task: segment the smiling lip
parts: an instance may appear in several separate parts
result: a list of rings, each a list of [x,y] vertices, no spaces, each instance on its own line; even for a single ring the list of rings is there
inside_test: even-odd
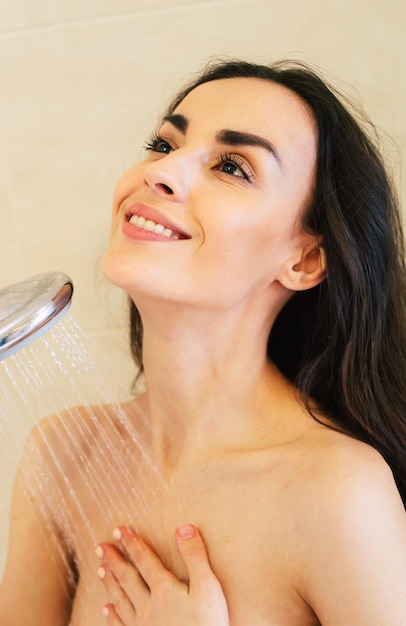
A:
[[[153,240],[157,241],[161,240],[171,240],[190,239],[190,235],[179,229],[179,227],[150,205],[142,203],[134,203],[125,213],[124,231],[128,236],[140,239]]]

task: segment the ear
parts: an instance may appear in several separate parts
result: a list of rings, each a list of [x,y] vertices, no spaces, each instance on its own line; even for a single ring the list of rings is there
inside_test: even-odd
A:
[[[316,286],[324,280],[326,276],[326,258],[321,239],[316,236],[308,234],[305,243],[301,249],[299,258],[290,259],[286,264],[278,278],[279,282],[289,290],[300,291],[306,290]]]

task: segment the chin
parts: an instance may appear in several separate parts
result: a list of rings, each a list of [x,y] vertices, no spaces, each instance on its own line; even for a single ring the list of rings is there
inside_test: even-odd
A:
[[[101,264],[102,273],[108,282],[127,291],[134,282],[134,275],[135,275],[133,263],[130,263],[128,257],[125,255],[109,250],[104,257]]]
[[[146,268],[141,259],[134,259],[134,257],[114,249],[110,249],[103,258],[101,265],[102,274],[108,282],[126,292],[133,299],[137,300],[146,298],[155,300],[161,296],[162,289],[160,286],[163,279],[158,279]],[[161,275],[163,270],[159,270]]]

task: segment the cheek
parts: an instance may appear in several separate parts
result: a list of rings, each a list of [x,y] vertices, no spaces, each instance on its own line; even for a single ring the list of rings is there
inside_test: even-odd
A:
[[[141,186],[143,181],[142,170],[141,164],[138,164],[127,171],[121,176],[116,185],[113,196],[113,217],[118,212],[122,202]]]
[[[227,238],[223,241],[223,247],[219,247],[219,265],[233,270],[234,277],[239,276],[241,280],[246,279],[254,283],[261,282],[265,279],[267,283],[277,275],[282,267],[292,255],[295,242],[293,222],[278,214],[272,219],[260,220],[254,225],[248,222],[246,224],[240,223],[238,229],[234,230],[233,237]]]
[[[253,225],[252,220],[246,220],[244,215],[240,220],[236,220],[207,234],[204,244],[201,249],[204,255],[203,271],[216,276],[218,281],[222,281],[230,286],[236,282],[246,285],[246,281],[255,282],[262,277],[264,266],[268,264],[271,249],[276,237],[267,224],[260,223]]]
[[[113,210],[110,228],[110,235],[109,240],[110,246],[112,245],[114,238],[115,235],[117,231],[118,225],[118,213],[114,208]]]
[[[225,226],[222,231],[218,236],[222,241],[222,246],[224,253],[230,254],[248,263],[252,260],[257,260],[273,251],[279,250],[287,245],[292,239],[292,231],[293,229],[291,221],[286,219],[286,215],[281,214],[274,212],[273,217],[271,208],[266,216],[262,215],[256,217],[253,212],[245,211],[238,216],[240,217],[233,220],[233,224]],[[218,241],[220,251],[221,250],[220,241]]]

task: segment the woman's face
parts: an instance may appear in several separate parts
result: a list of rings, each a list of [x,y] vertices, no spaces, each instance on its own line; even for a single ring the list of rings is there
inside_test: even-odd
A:
[[[115,189],[110,247],[103,264],[104,273],[110,281],[128,291],[135,301],[144,297],[202,307],[227,308],[235,306],[250,298],[260,297],[276,285],[281,289],[287,268],[300,262],[305,246],[309,247],[311,235],[301,229],[301,215],[311,197],[314,184],[317,143],[315,125],[308,107],[291,91],[277,84],[254,78],[234,78],[204,83],[190,92],[147,144],[146,158],[122,176]]]

